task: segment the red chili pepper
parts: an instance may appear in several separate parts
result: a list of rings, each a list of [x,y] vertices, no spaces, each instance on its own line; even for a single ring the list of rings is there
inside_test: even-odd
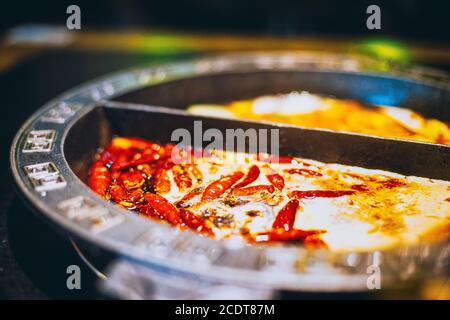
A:
[[[279,190],[282,191],[285,185],[284,178],[280,175],[275,173],[275,174],[266,175],[266,176],[270,183],[274,186]]]
[[[309,177],[317,177],[322,176],[322,174],[316,171],[314,171],[309,169],[297,168],[292,168],[294,169],[289,169],[284,171],[290,174],[298,174]]]
[[[336,191],[326,190],[309,190],[307,191],[292,191],[289,195],[290,198],[298,199],[311,198],[321,197],[324,198],[334,198],[343,196],[347,195],[351,195],[355,193],[355,191],[349,190]]]
[[[127,168],[131,166],[131,159],[130,161],[131,156],[128,152],[124,152],[119,154],[115,160],[111,165],[111,171],[120,171]]]
[[[257,154],[256,158],[258,161],[271,163],[275,163],[286,164],[291,163],[294,158],[289,156],[282,156],[263,154]]]
[[[191,157],[199,159],[204,158],[211,157],[211,153],[206,151],[207,150],[196,148],[192,148],[191,147],[190,152]]]
[[[200,217],[197,216],[190,211],[186,209],[180,209],[180,214],[181,218],[185,224],[187,226],[193,230],[197,232],[202,233],[209,236],[213,236],[214,234],[211,228],[206,225],[206,221]]]
[[[144,194],[144,198],[153,209],[162,217],[167,221],[175,225],[180,225],[182,222],[178,211],[176,207],[163,197],[157,194],[151,193]]]
[[[120,155],[114,163],[113,162],[112,169],[115,170],[123,170],[140,165],[147,164],[151,164],[166,157],[159,152],[149,150],[148,153],[136,153],[131,157],[126,154]]]
[[[167,174],[167,170],[160,168],[161,169],[157,169],[155,176],[154,185],[154,189],[157,193],[164,194],[170,192],[171,186],[171,184],[169,178]]]
[[[127,153],[127,150],[122,149],[112,145],[108,145],[100,154],[99,156],[99,160],[103,162],[105,164],[110,164],[114,162],[115,162],[119,155]]]
[[[136,206],[142,199],[143,195],[143,191],[140,189],[136,189],[131,191],[127,191],[127,189],[121,185],[117,184],[113,184],[110,189],[110,194],[112,199],[117,203],[127,208],[131,208]]]
[[[165,144],[167,145],[160,146],[164,151],[164,156],[166,157],[170,157],[172,156],[172,152],[174,148],[175,148],[177,147],[173,144]]]
[[[196,184],[201,184],[203,181],[203,176],[202,172],[198,168],[196,165],[189,165],[188,168],[188,170],[192,175],[196,181]]]
[[[396,178],[390,178],[387,180],[379,182],[381,183],[381,189],[390,189],[398,187],[405,186],[406,184],[406,183]]]
[[[164,169],[169,170],[175,165],[172,160],[171,158],[165,158],[158,162],[157,167],[160,168]]]
[[[128,192],[128,195],[126,199],[130,202],[136,204],[142,201],[142,198],[144,193],[142,189],[136,189]]]
[[[142,187],[145,182],[145,179],[139,171],[135,170],[131,171],[128,171],[121,173],[118,179],[121,184],[128,190]]]
[[[196,196],[200,195],[203,192],[199,191],[195,191],[197,192],[191,192],[187,193],[184,197],[175,203],[177,207],[184,207],[188,201],[195,197]]]
[[[156,150],[153,148],[149,148],[144,150],[140,153],[136,153],[133,157],[132,161],[130,161],[130,166],[137,166],[135,165],[154,163],[154,162],[159,160],[165,158],[165,153],[163,148],[160,148]]]
[[[90,170],[89,177],[89,187],[98,194],[103,197],[107,195],[106,194],[111,182],[111,176],[109,171],[102,161],[98,160],[92,166]]]
[[[236,182],[242,178],[244,174],[238,171],[230,175],[225,176],[215,181],[208,185],[203,193],[202,197],[202,201],[210,201],[215,199],[219,197],[226,191],[233,186]]]
[[[159,193],[162,194],[168,193],[171,189],[171,185],[167,172],[173,165],[173,164],[170,159],[166,159],[158,163],[155,174],[154,185],[154,190]]]
[[[169,192],[171,188],[171,186],[169,178],[165,169],[158,169],[156,172],[155,176],[154,187],[155,191],[159,193],[164,194]]]
[[[369,188],[366,185],[362,184],[356,184],[349,187],[352,189],[358,191],[365,192],[363,191],[368,191]]]
[[[189,147],[180,147],[172,145],[166,145],[166,153],[171,159],[173,163],[178,164],[184,164],[191,163],[193,160],[193,152],[191,148]]]
[[[163,147],[157,144],[139,138],[120,137],[114,138],[112,142],[105,151],[107,155],[111,154],[116,157],[107,157],[112,159],[114,163],[112,167],[113,170],[123,170],[133,166],[148,163],[152,163],[160,159],[165,157],[165,151]]]
[[[186,169],[181,165],[177,165],[172,168],[172,171],[174,179],[174,180],[180,190],[182,191],[188,188],[192,187],[193,184],[192,179]]]
[[[170,153],[174,159],[173,159],[175,163],[179,164],[183,162],[186,163],[190,163],[195,159],[208,158],[212,156],[211,152],[206,150],[197,148],[193,148],[190,146],[179,147],[174,145],[170,145],[171,149],[170,148]]]
[[[286,231],[288,231],[292,230],[295,220],[296,216],[296,212],[299,205],[299,201],[295,199],[293,199],[288,202],[278,213],[272,226],[273,229],[282,229]]]
[[[286,241],[301,241],[307,238],[307,237],[324,233],[326,231],[320,230],[308,230],[294,229],[287,231],[283,229],[273,229],[268,231],[259,233],[254,236],[249,240],[260,243],[263,242]]]
[[[274,156],[274,161],[271,163],[288,164],[292,163],[293,157],[287,156]]]
[[[152,177],[154,173],[155,167],[154,165],[144,164],[140,165],[139,165],[135,168],[141,172],[148,178]]]
[[[274,190],[274,186],[270,185],[258,185],[256,186],[252,186],[244,188],[234,189],[232,190],[233,195],[240,196],[247,196],[263,192],[264,191],[268,191],[269,193],[273,193],[275,189]]]
[[[157,211],[150,206],[151,205],[145,204],[147,205],[143,205],[139,210],[140,215],[141,215],[148,218],[155,219],[161,219],[160,215],[156,212]]]
[[[251,166],[245,178],[240,182],[236,185],[234,187],[235,189],[244,187],[250,184],[256,180],[259,176],[260,172],[260,170],[256,165],[252,165],[254,166]]]

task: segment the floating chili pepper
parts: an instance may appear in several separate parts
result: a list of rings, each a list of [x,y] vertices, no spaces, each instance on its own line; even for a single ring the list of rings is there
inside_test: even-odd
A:
[[[154,190],[159,193],[164,194],[170,192],[171,186],[168,174],[167,175],[167,170],[161,168],[156,170],[154,182]]]
[[[225,176],[215,181],[208,185],[203,193],[202,197],[202,201],[210,201],[215,199],[219,197],[226,191],[232,187],[236,182],[242,178],[244,174],[239,171],[229,175]]]
[[[351,185],[350,188],[354,190],[364,192],[364,191],[368,191],[369,188],[366,185],[362,184],[354,184],[356,185]]]
[[[100,154],[99,156],[99,160],[103,162],[105,164],[110,164],[116,161],[117,157],[122,154],[126,153],[127,151],[125,150],[112,145],[108,145]]]
[[[188,171],[191,173],[195,180],[196,185],[198,185],[202,183],[203,181],[203,176],[202,172],[198,168],[196,165],[189,165],[188,167]]]
[[[270,183],[279,190],[282,191],[285,185],[284,178],[280,175],[276,173],[275,174],[271,174],[267,175],[266,176]]]
[[[128,152],[125,152],[118,154],[116,159],[111,165],[111,171],[114,172],[118,172],[131,166],[131,159],[130,161],[131,156]]]
[[[259,176],[260,172],[260,170],[256,165],[252,165],[249,170],[247,174],[243,180],[234,186],[234,188],[241,188],[246,186],[250,184],[256,180]]]
[[[182,190],[199,186],[203,181],[203,174],[195,164],[173,162],[174,158],[183,160],[186,155],[197,157],[205,155],[197,150],[186,150],[178,149],[174,144],[159,145],[140,138],[125,137],[114,138],[112,143],[99,155],[98,159],[91,168],[89,176],[89,186],[101,196],[110,197],[117,203],[129,209],[136,210],[142,216],[153,219],[161,219],[180,227],[184,225],[196,231],[209,236],[214,236],[213,231],[206,220],[187,209],[187,203],[197,196],[203,201],[212,201],[231,189],[233,194],[239,196],[248,196],[264,192],[272,193],[277,189],[281,191],[286,186],[283,177],[274,171],[264,172],[271,185],[264,185],[248,186],[257,180],[260,174],[259,166],[252,165],[245,176],[240,171],[224,176],[208,185],[203,192],[198,188],[188,193],[174,205],[161,195],[170,191],[171,186],[168,171],[172,170],[175,183]],[[281,209],[272,225],[272,229],[252,236],[250,232],[246,235],[251,241],[260,242],[283,241],[303,241],[306,247],[326,247],[325,242],[316,235],[325,232],[321,230],[301,230],[293,228],[299,203],[299,199],[317,197],[336,197],[353,193],[356,191],[333,191],[311,190],[309,191],[293,191],[290,195],[292,199]],[[257,155],[258,159],[267,163],[291,163],[293,158],[289,157],[270,155]],[[297,173],[309,176],[322,175],[314,170],[302,169],[291,169],[289,173]],[[389,188],[398,186],[396,180],[385,180],[384,187]],[[153,182],[153,188],[157,193],[147,192],[146,180]]]
[[[128,190],[142,187],[145,182],[145,179],[139,171],[135,170],[131,171],[129,171],[121,173],[118,179],[121,184]]]
[[[157,213],[155,209],[152,209],[154,208],[147,204],[145,205],[143,205],[139,210],[140,215],[141,215],[148,218],[157,219],[161,219],[161,216]]]
[[[298,164],[296,165],[301,165],[305,167],[307,167],[314,166],[310,163],[308,163],[302,160],[296,160],[294,161]]]
[[[174,204],[178,207],[186,207],[186,203],[192,199],[193,198],[201,194],[203,192],[199,191],[193,191],[188,193],[185,196]]]
[[[163,194],[168,193],[171,189],[171,185],[167,171],[168,170],[173,166],[173,164],[170,159],[165,159],[158,164],[155,174],[154,185],[154,190],[159,193]]]
[[[182,191],[188,188],[192,187],[193,184],[192,179],[189,173],[185,168],[183,165],[177,165],[172,168],[172,171],[174,179],[174,180],[180,190]]]
[[[141,189],[137,189],[129,191],[124,187],[121,185],[117,184],[113,184],[110,188],[109,192],[112,199],[117,203],[127,208],[131,208],[134,207],[142,200],[143,192]]]
[[[318,197],[327,198],[334,198],[343,196],[347,195],[351,195],[355,193],[355,191],[349,190],[336,191],[328,190],[310,190],[306,191],[292,191],[289,195],[290,198],[299,199],[309,198],[309,199]]]
[[[275,219],[272,226],[273,229],[282,229],[286,231],[288,231],[292,230],[295,220],[296,216],[296,212],[299,205],[299,201],[295,199],[291,200],[280,210]]]
[[[133,159],[130,163],[131,166],[134,166],[142,164],[147,164],[154,163],[154,162],[166,157],[165,154],[164,150],[162,148],[158,150],[150,149],[146,149],[141,153],[136,154],[133,158]]]
[[[294,158],[289,156],[281,156],[265,154],[257,154],[256,158],[258,161],[270,163],[289,164],[291,163]]]
[[[293,169],[288,169],[284,171],[290,174],[299,174],[308,177],[317,177],[322,176],[322,174],[316,171],[308,169],[300,168],[291,168]]]
[[[198,153],[198,151],[194,151],[192,148],[188,147],[180,147],[172,145],[166,145],[166,152],[175,164],[186,164],[191,163],[193,162],[195,157]],[[199,152],[201,153],[201,149]]]
[[[160,149],[160,151],[156,151],[151,149],[147,149],[140,153],[136,153],[131,157],[126,157],[122,158],[121,156],[114,162],[113,167],[114,170],[123,170],[140,165],[145,164],[151,164],[156,162],[159,160],[166,158],[165,153],[164,155],[164,150]]]
[[[193,230],[197,232],[202,233],[209,236],[213,236],[214,234],[211,228],[207,226],[206,221],[200,217],[196,216],[195,214],[190,211],[186,209],[180,209],[180,215],[182,220],[185,224],[187,226]]]
[[[147,202],[149,206],[150,206],[162,217],[167,221],[175,225],[180,225],[182,222],[178,211],[176,207],[170,203],[167,199],[157,194],[151,193],[144,194],[144,198]]]
[[[103,162],[99,160],[94,163],[91,168],[89,174],[89,187],[98,194],[103,197],[106,196],[107,191],[110,185],[112,179],[110,173],[108,169]]]
[[[240,196],[247,196],[259,193],[266,191],[272,194],[275,190],[273,185],[256,185],[258,186],[253,186],[242,188],[236,188],[232,190],[233,195]]]
[[[381,188],[379,189],[390,189],[398,187],[404,186],[407,184],[399,179],[394,178],[390,178],[390,179],[383,181],[379,182],[381,183]]]
[[[153,175],[155,170],[155,166],[154,165],[146,164],[141,164],[143,165],[138,165],[136,168],[146,176],[146,178],[151,178]]]

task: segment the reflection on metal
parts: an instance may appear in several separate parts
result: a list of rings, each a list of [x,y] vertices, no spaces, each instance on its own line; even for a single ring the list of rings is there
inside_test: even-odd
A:
[[[212,281],[205,278],[194,277],[190,274],[171,272],[167,273],[168,270],[160,269],[150,270],[143,265],[139,265],[126,260],[119,260],[110,265],[108,272],[109,277],[107,281],[101,283],[101,288],[106,294],[123,299],[138,299],[142,300],[167,299],[181,299],[198,300],[211,299],[226,300],[230,299],[237,300],[264,300],[274,298],[274,292],[257,286],[237,286],[218,281]]]
[[[94,232],[100,232],[117,225],[124,220],[123,216],[110,213],[107,208],[99,205],[90,199],[81,196],[77,196],[73,198],[61,201],[57,206],[58,210],[64,214],[69,219],[78,221]]]
[[[81,104],[77,103],[71,103],[61,102],[56,106],[43,115],[40,120],[43,122],[56,123],[61,124],[65,123],[65,121],[71,117],[81,108]]]
[[[27,136],[22,152],[27,153],[50,152],[53,146],[56,134],[55,130],[32,130]]]
[[[74,239],[70,239],[70,241],[76,252],[82,260],[92,271],[96,276],[102,280],[106,280],[109,278],[108,277],[94,266],[83,253],[79,247],[73,240]]]
[[[164,258],[172,256],[178,259],[187,259],[195,261],[204,265],[208,265],[212,264],[222,255],[223,251],[218,242],[210,239],[206,239],[198,235],[194,237],[188,233],[180,233],[174,228],[170,234],[164,230],[158,230],[157,228],[153,228],[139,236],[133,243],[138,246],[154,253],[159,256]]]
[[[24,170],[33,186],[35,191],[44,192],[66,187],[66,182],[64,178],[60,173],[56,166],[53,162],[46,162],[37,164],[25,166]]]

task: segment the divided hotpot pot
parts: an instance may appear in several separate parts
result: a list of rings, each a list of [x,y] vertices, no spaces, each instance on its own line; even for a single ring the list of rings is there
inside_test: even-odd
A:
[[[98,149],[106,146],[114,135],[141,137],[161,143],[169,143],[172,131],[181,127],[193,131],[194,120],[202,120],[203,129],[216,128],[220,130],[241,128],[280,129],[280,153],[323,161],[386,170],[408,175],[450,180],[450,147],[441,145],[298,127],[274,123],[215,118],[190,115],[184,109],[193,103],[219,103],[239,99],[301,90],[371,103],[407,107],[430,117],[448,121],[450,117],[450,93],[448,80],[440,74],[422,69],[400,69],[392,67],[389,72],[381,71],[380,62],[367,59],[327,54],[284,52],[263,52],[225,55],[159,66],[141,67],[106,76],[82,85],[61,95],[48,103],[31,116],[18,132],[13,142],[10,155],[11,171],[19,192],[36,213],[66,235],[88,248],[99,248],[114,254],[116,260],[108,273],[109,278],[102,286],[119,297],[131,298],[200,298],[211,297],[274,298],[281,292],[367,292],[371,290],[370,279],[376,269],[380,271],[382,288],[392,289],[422,282],[433,276],[448,275],[450,246],[447,240],[379,251],[334,254],[326,251],[309,251],[300,246],[250,246],[240,242],[208,239],[189,231],[181,232],[169,226],[141,218],[102,199],[92,192],[86,184],[88,171]]]

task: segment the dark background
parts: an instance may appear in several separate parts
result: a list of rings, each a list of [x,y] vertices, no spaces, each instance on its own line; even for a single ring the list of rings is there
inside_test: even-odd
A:
[[[276,0],[191,0],[177,1],[173,0],[143,1],[132,0],[124,1],[114,0],[84,1],[29,1],[18,0],[14,1],[3,1],[0,8],[0,30],[4,31],[11,27],[26,23],[40,23],[65,24],[67,5],[76,4],[81,7],[83,28],[140,28],[159,27],[186,31],[227,32],[254,34],[266,34],[290,36],[309,35],[367,35],[366,23],[366,8],[372,4],[380,5],[382,15],[382,30],[376,32],[381,35],[388,35],[410,40],[449,41],[450,17],[450,2],[443,0],[386,0],[356,1],[306,0],[298,1]]]

